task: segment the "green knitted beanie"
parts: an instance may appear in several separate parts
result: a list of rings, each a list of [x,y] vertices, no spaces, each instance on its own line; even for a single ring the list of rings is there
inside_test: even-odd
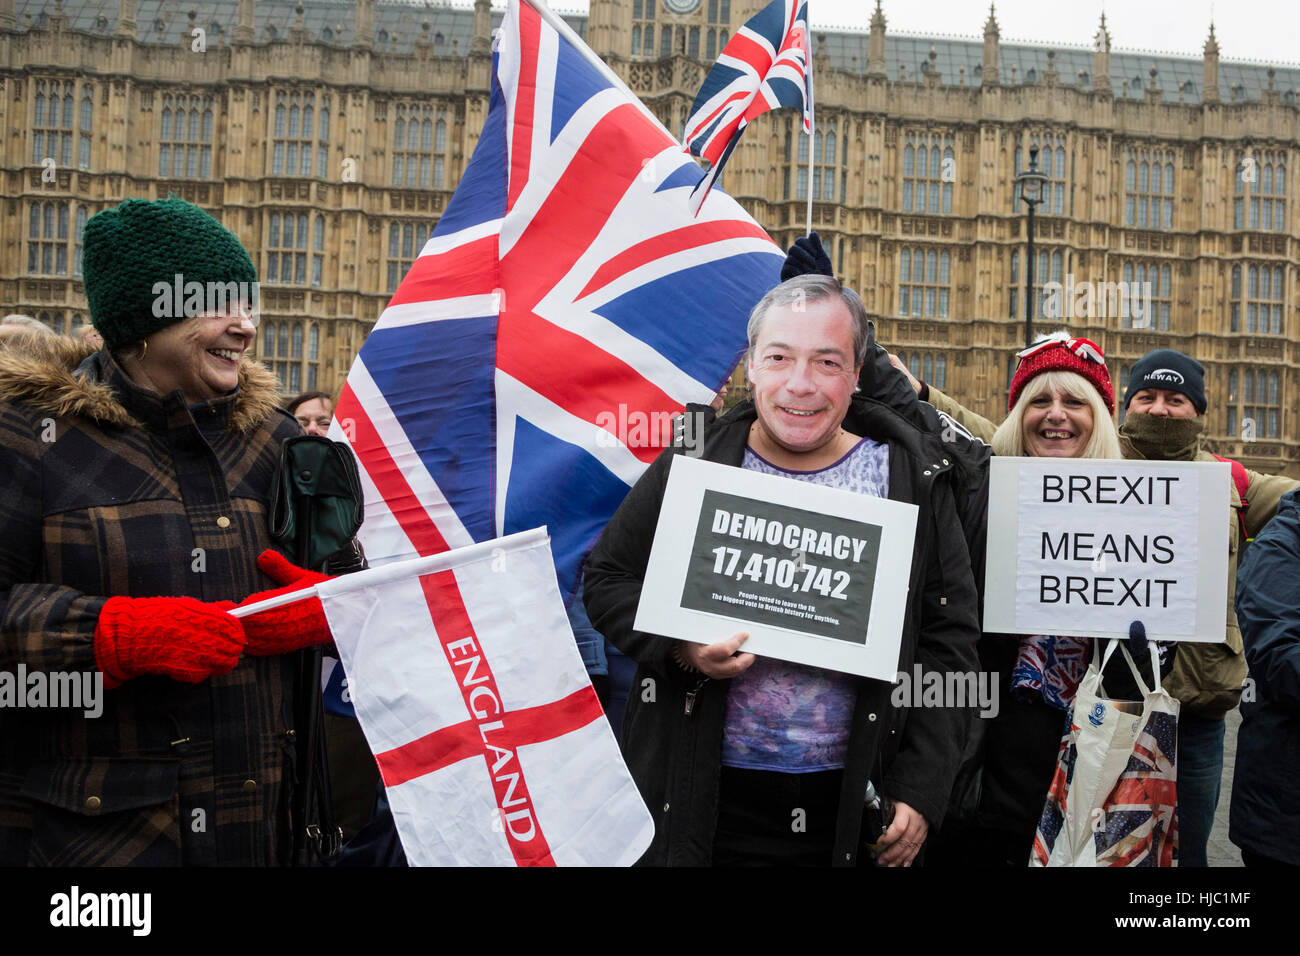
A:
[[[255,266],[235,235],[199,207],[181,199],[171,198],[157,201],[127,200],[90,218],[84,229],[82,272],[92,323],[110,350],[136,341],[210,307],[211,297],[203,299],[205,308],[195,310],[197,298],[187,298],[200,284],[205,291],[220,286],[233,290],[229,283],[248,283],[251,290],[257,278]]]

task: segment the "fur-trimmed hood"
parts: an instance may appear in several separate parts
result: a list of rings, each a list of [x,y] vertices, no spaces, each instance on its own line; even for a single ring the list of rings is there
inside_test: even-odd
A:
[[[114,385],[96,377],[93,364],[87,362],[98,350],[87,344],[57,335],[26,338],[22,344],[0,345],[0,402],[22,403],[57,417],[78,416],[120,427],[140,427],[139,423],[122,403]],[[250,434],[267,420],[277,409],[279,402],[278,381],[263,365],[244,357],[239,373],[239,385],[229,426],[242,434]],[[100,359],[100,369],[116,366],[106,352]]]

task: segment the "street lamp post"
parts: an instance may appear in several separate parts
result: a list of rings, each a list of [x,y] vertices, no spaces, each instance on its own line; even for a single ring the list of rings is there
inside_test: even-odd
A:
[[[1034,224],[1035,208],[1042,200],[1042,187],[1048,176],[1038,170],[1037,158],[1039,150],[1036,146],[1029,149],[1029,167],[1016,175],[1015,182],[1020,188],[1020,197],[1028,206],[1027,237],[1027,257],[1025,307],[1025,347],[1032,345],[1033,331],[1033,296],[1035,265],[1034,254]]]

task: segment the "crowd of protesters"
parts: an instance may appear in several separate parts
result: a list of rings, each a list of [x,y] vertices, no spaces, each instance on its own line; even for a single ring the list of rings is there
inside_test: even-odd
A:
[[[1061,332],[1020,352],[1004,422],[992,423],[913,375],[878,342],[859,296],[836,281],[816,235],[791,249],[782,283],[763,297],[750,316],[745,367],[750,396],[731,408],[691,406],[704,422],[701,457],[733,467],[915,504],[918,514],[898,670],[996,673],[1004,705],[982,726],[962,707],[907,708],[893,705],[888,683],[747,654],[743,630],[706,645],[637,631],[633,625],[675,446],[664,451],[633,487],[592,551],[571,620],[594,683],[610,710],[628,765],[657,824],[643,863],[655,865],[837,865],[1025,867],[1073,695],[1090,660],[1091,641],[1069,635],[981,634],[989,455],[1165,461],[1214,461],[1204,446],[1205,370],[1189,356],[1165,348],[1142,357],[1118,396],[1096,343]],[[127,202],[92,217],[85,230],[83,269],[91,326],[62,337],[26,315],[0,321],[0,670],[93,673],[104,683],[103,715],[93,721],[71,709],[0,709],[0,865],[288,864],[302,684],[293,652],[332,642],[317,600],[237,619],[229,610],[321,579],[278,552],[266,519],[282,445],[295,435],[326,435],[334,412],[333,395],[311,391],[283,404],[273,375],[246,355],[257,331],[247,303],[161,318],[151,306],[156,281],[255,282],[254,264],[233,234],[195,206],[175,199]],[[1181,704],[1178,747],[1180,865],[1204,866],[1222,775],[1225,714],[1237,705],[1249,672],[1254,692],[1243,702],[1230,831],[1248,866],[1300,865],[1300,620],[1300,482],[1232,466],[1225,636],[1220,644],[1159,644],[1160,679]],[[335,718],[327,725],[340,799],[354,804],[346,835],[392,825],[358,726]],[[1138,693],[1122,673],[1106,674],[1116,697]],[[791,827],[791,807],[804,811],[805,827]],[[656,694],[628,692],[650,680]]]

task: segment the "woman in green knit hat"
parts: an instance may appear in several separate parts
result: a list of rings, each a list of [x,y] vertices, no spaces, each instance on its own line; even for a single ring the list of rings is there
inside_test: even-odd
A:
[[[317,601],[240,620],[226,612],[265,589],[299,583],[305,574],[272,551],[265,509],[282,442],[301,431],[277,406],[277,385],[270,372],[245,357],[255,335],[256,270],[236,237],[193,204],[171,199],[154,202],[131,200],[90,218],[84,233],[83,275],[93,324],[105,342],[99,352],[58,337],[41,356],[0,354],[0,670],[67,675],[92,691],[74,706],[4,710],[0,732],[0,865],[78,865],[279,864],[288,862],[295,703],[291,651],[331,640]]]

